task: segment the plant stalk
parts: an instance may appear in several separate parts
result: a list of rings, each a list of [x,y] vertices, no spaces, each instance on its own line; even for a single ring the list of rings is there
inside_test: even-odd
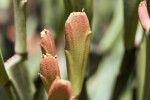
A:
[[[0,86],[4,86],[9,80],[8,76],[6,72],[3,60],[2,55],[0,50]]]
[[[149,100],[150,98],[150,85],[149,87],[150,83],[150,30],[148,30],[150,29],[146,30],[145,34],[146,32],[146,64],[145,77],[144,89],[143,94],[143,100]]]
[[[8,100],[14,100],[13,97],[12,92],[11,88],[12,89],[10,82],[10,81],[5,85],[4,86],[4,87],[7,97]]]
[[[138,11],[137,13],[138,6],[141,0],[124,0],[124,42],[125,50],[123,59],[120,70],[119,74],[116,81],[112,97],[112,100],[118,100],[125,89],[126,86],[128,81],[129,77],[131,74],[135,66],[136,57],[136,53],[137,47],[136,49],[134,45],[136,30],[137,30],[138,18]]]
[[[19,54],[25,54],[26,52],[26,6],[27,0],[13,0],[14,8],[15,22],[15,32],[16,34],[15,37],[16,35],[15,40],[16,38],[15,45],[15,52]]]
[[[10,87],[10,83],[9,85],[10,82],[7,74],[5,68],[2,56],[1,51],[0,52],[0,86],[3,86],[6,92],[6,94],[8,98],[8,100],[13,100],[13,98]]]

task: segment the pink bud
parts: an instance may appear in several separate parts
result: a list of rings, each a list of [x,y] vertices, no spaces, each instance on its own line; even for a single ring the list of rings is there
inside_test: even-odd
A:
[[[56,77],[60,77],[60,73],[58,63],[56,58],[49,54],[44,55],[44,53],[42,57],[41,56],[40,65],[40,76],[44,85],[45,88],[47,92],[47,94],[52,83],[56,78]]]
[[[139,5],[138,10],[138,14],[140,22],[144,30],[147,30],[145,29],[150,28],[150,21],[148,12],[146,2],[142,1]]]
[[[50,31],[45,29],[41,32],[41,44],[40,44],[42,51],[43,54],[46,54],[47,53],[52,55],[53,56],[57,55],[56,54],[55,45],[54,40]]]
[[[48,100],[72,100],[72,87],[70,82],[66,80],[63,80],[57,79],[53,82],[48,94]]]

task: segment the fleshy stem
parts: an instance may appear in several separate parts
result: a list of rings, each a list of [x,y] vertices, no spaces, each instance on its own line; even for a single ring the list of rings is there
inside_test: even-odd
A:
[[[9,80],[8,76],[5,69],[3,60],[2,55],[0,50],[0,86],[4,86]]]
[[[125,28],[124,33],[124,42],[125,50],[123,58],[121,65],[119,75],[118,73],[117,79],[115,84],[113,93],[112,98],[112,100],[118,100],[125,89],[125,88],[127,85],[128,80],[135,67],[136,55],[137,48],[134,45],[135,36],[137,28],[138,20],[138,15],[137,17],[138,13],[137,12],[138,6],[141,0],[124,0],[124,30]]]
[[[15,45],[15,49],[16,55],[17,53],[19,57],[20,55],[19,60],[21,62],[23,62],[26,58],[26,6],[27,0],[13,0],[14,10],[15,26],[15,37],[16,35],[15,40],[16,38]],[[4,86],[6,92],[9,98],[8,99],[8,100],[12,100],[16,98],[17,96],[18,98],[18,94],[14,93],[15,90],[16,92],[16,88],[13,88],[14,83],[12,83],[12,80],[8,80],[6,84]],[[9,64],[9,68],[6,69],[8,70],[9,69],[13,71],[12,69],[13,69],[16,67],[12,67],[14,66],[14,63],[19,63],[18,60],[19,59],[15,59],[12,64]],[[16,69],[14,70],[18,70],[19,73],[19,69],[16,68]],[[8,71],[7,71],[9,76],[9,74],[11,73]],[[13,58],[15,57],[14,55]]]
[[[3,60],[2,55],[0,50],[0,84],[2,87],[3,85],[6,92],[8,99],[9,100],[13,100],[13,98],[11,92],[11,88],[9,83],[10,83],[8,76],[6,72]]]
[[[12,82],[8,81],[7,84],[4,85],[4,88],[7,95],[7,99],[10,100],[14,100],[13,97],[12,92],[12,88],[10,83]]]
[[[13,0],[14,8],[15,22],[15,31],[16,35],[14,36],[16,36],[15,47],[15,52],[21,54],[25,54],[26,52],[26,6],[27,0]]]
[[[145,77],[144,89],[143,94],[143,100],[149,100],[150,98],[150,85],[149,87],[150,81],[150,31],[148,28],[145,33],[147,34],[145,34],[146,36],[146,64]]]

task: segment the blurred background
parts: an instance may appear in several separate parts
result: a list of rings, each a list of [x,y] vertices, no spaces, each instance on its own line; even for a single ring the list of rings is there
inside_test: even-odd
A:
[[[41,56],[41,52],[39,44],[40,42],[40,32],[44,29],[49,29],[51,32],[55,40],[59,65],[62,79],[67,79],[66,62],[64,52],[64,25],[67,18],[72,11],[82,11],[82,7],[83,8],[88,17],[92,31],[91,43],[89,56],[85,78],[83,89],[79,100],[110,100],[113,94],[116,85],[117,77],[119,74],[124,61],[124,57],[126,54],[126,50],[124,44],[126,30],[130,30],[130,24],[135,26],[135,32],[131,31],[135,34],[135,38],[131,36],[131,38],[134,42],[134,48],[136,48],[133,54],[136,56],[129,60],[134,63],[132,64],[130,63],[123,66],[127,66],[123,70],[126,70],[122,80],[125,79],[125,84],[121,84],[121,89],[119,95],[119,100],[136,100],[140,97],[143,86],[145,62],[145,48],[143,36],[143,31],[138,21],[137,11],[137,7],[140,0],[125,0],[130,2],[134,7],[126,6],[129,4],[122,0],[75,0],[70,3],[69,0],[28,0],[27,7],[26,25],[27,35],[28,61],[27,59],[29,74],[33,81],[36,88],[36,91],[34,96],[34,100],[46,100],[46,94],[40,79],[38,75],[39,71],[39,65]],[[13,0],[0,0],[0,46],[2,53],[4,61],[14,55],[15,30],[14,21]],[[137,13],[134,17],[137,21],[132,23],[132,17],[128,16],[128,19],[131,19],[131,21],[127,20],[125,16],[125,12],[127,7]],[[3,87],[0,87],[0,100],[7,100]],[[128,33],[128,39],[130,36]]]

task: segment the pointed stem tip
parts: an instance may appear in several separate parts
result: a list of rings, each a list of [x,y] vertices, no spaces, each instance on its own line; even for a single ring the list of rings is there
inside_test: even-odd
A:
[[[142,1],[139,5],[138,10],[138,14],[140,22],[144,30],[147,30],[145,29],[150,28],[150,20],[147,8],[147,6],[146,2]]]

